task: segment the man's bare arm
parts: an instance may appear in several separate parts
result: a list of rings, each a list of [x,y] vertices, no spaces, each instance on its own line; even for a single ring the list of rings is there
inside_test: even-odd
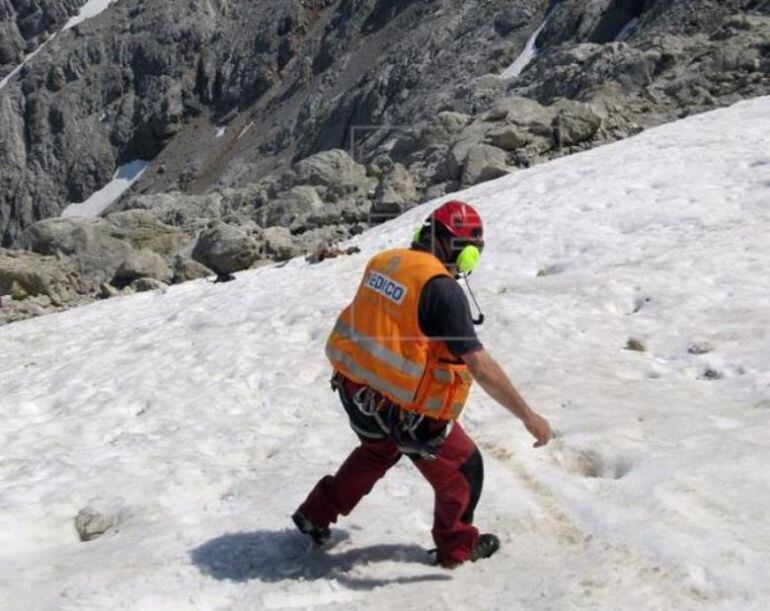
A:
[[[505,373],[495,359],[485,350],[478,350],[467,354],[462,357],[473,377],[489,395],[521,420],[527,429],[537,440],[533,447],[539,447],[545,445],[553,435],[548,421],[531,409],[517,391]]]

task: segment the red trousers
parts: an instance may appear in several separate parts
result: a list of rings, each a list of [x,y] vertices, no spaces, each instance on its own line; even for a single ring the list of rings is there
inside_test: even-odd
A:
[[[435,490],[434,522],[432,532],[440,562],[445,566],[453,566],[468,559],[478,537],[478,530],[472,525],[473,513],[481,491],[483,476],[483,466],[480,453],[471,439],[456,422],[435,459],[412,457],[413,462]],[[352,452],[334,475],[322,478],[299,509],[303,515],[320,527],[336,521],[339,515],[348,515],[362,498],[371,491],[374,485],[403,455],[390,439],[374,440],[362,439],[361,444]]]

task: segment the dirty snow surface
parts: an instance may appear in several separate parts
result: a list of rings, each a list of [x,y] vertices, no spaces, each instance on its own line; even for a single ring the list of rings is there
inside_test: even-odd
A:
[[[486,480],[476,524],[499,535],[503,546],[495,558],[446,571],[429,564],[432,493],[408,460],[398,464],[352,514],[335,525],[336,546],[325,553],[309,549],[288,518],[318,478],[334,469],[356,442],[329,386],[323,344],[339,309],[351,298],[366,258],[381,248],[403,245],[436,201],[357,238],[362,253],[311,265],[301,261],[239,274],[231,284],[193,283],[112,300],[0,328],[0,609],[41,609],[764,609],[770,594],[770,469],[770,98],[763,98],[652,130],[632,139],[510,175],[460,194],[478,205],[487,222],[487,249],[473,281],[488,318],[480,337],[503,364],[529,402],[549,418],[561,437],[539,451],[519,423],[476,388],[462,420],[485,454]],[[89,506],[115,525],[98,539],[80,543],[74,527],[75,515]],[[624,349],[630,337],[646,343],[644,352]]]

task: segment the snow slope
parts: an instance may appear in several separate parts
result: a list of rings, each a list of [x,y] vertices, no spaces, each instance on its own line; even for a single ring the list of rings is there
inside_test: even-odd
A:
[[[499,533],[504,546],[494,559],[446,571],[426,564],[432,505],[431,492],[408,461],[402,461],[335,531],[340,543],[326,555],[310,551],[290,526],[289,515],[319,477],[333,470],[355,443],[328,383],[322,347],[338,310],[351,298],[366,258],[381,248],[405,243],[431,204],[358,237],[363,253],[312,265],[301,261],[239,274],[236,282],[214,285],[204,280],[105,302],[0,328],[0,609],[279,609],[294,608],[397,609],[766,609],[770,560],[770,354],[767,331],[770,320],[770,97],[645,132],[631,139],[510,175],[460,194],[478,205],[487,222],[487,249],[474,283],[488,319],[480,334],[533,406],[548,416],[562,436],[537,451],[521,425],[476,388],[462,421],[486,455],[486,486],[476,515],[479,527]],[[97,540],[80,543],[72,519],[88,505],[114,519],[118,526]],[[632,335],[647,342],[645,353],[623,349]],[[708,341],[713,351],[692,355],[687,348]]]

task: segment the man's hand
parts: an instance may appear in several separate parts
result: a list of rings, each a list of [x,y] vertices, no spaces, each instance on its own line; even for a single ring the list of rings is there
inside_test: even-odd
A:
[[[527,429],[537,440],[534,444],[533,447],[537,448],[546,445],[550,439],[554,436],[548,421],[533,411],[530,420],[525,420],[524,423]]]
[[[540,447],[546,445],[553,435],[548,421],[531,409],[517,391],[497,362],[484,350],[478,350],[467,354],[462,357],[473,377],[491,397],[521,419],[527,429],[537,440],[533,447]]]

